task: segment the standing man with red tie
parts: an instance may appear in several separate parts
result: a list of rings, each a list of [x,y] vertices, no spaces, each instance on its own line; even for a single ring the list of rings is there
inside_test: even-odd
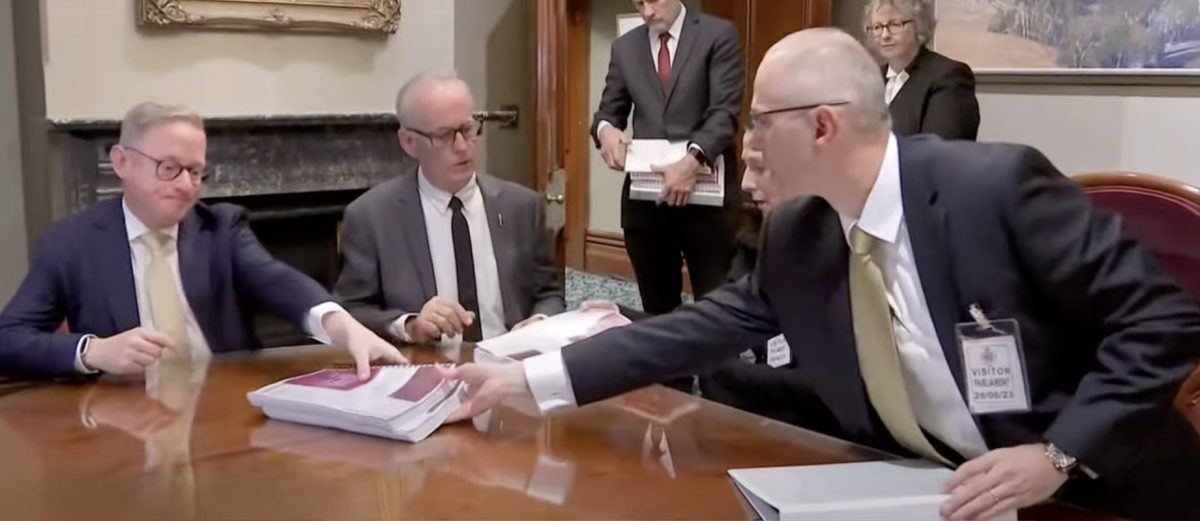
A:
[[[735,171],[733,139],[744,88],[744,62],[735,27],[731,22],[687,9],[679,0],[632,0],[645,23],[614,41],[606,83],[591,130],[607,167],[623,172],[628,138],[623,134],[632,113],[634,139],[664,139],[689,142],[688,155],[678,162],[661,166],[666,180],[660,201],[637,201],[629,199],[629,180],[627,176],[621,198],[622,224],[626,247],[636,275],[643,307],[650,315],[667,313],[680,305],[682,260],[686,260],[694,292],[699,297],[722,284],[733,250],[736,215],[740,199]],[[701,166],[715,162],[723,157],[727,188],[724,207],[686,205]]]

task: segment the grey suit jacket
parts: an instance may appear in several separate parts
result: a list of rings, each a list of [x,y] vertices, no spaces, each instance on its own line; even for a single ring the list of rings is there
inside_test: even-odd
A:
[[[649,29],[643,24],[614,41],[604,90],[590,130],[598,147],[597,129],[601,121],[607,121],[619,129],[626,129],[632,109],[634,138],[695,142],[712,161],[724,154],[726,159],[726,208],[735,208],[740,198],[736,174],[733,142],[744,89],[744,61],[735,26],[729,21],[689,9],[684,20],[671,71],[668,89],[663,90],[650,50]],[[627,179],[622,210],[622,227],[636,226],[655,209],[654,202],[629,200]]]
[[[387,327],[405,313],[418,313],[427,301],[437,295],[437,290],[416,173],[415,167],[404,175],[376,186],[351,203],[345,211],[341,251],[343,263],[334,293],[357,320],[381,335],[388,335]],[[565,308],[563,293],[556,277],[547,234],[543,227],[541,208],[536,193],[522,186],[480,173],[477,178],[487,213],[500,282],[507,328],[534,314],[555,315]]]

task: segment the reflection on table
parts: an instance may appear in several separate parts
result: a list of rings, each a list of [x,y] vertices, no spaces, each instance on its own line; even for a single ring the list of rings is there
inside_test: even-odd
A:
[[[541,418],[503,407],[469,422],[445,426],[420,443],[412,444],[268,420],[247,403],[246,393],[266,384],[348,360],[339,348],[297,347],[223,356],[184,368],[166,366],[158,376],[141,380],[26,386],[0,395],[0,519],[111,518],[408,519],[412,518],[565,519],[750,519],[754,515],[737,494],[725,473],[728,468],[829,463],[888,458],[885,454],[729,408],[662,387],[648,388],[551,418]],[[469,345],[454,352],[423,349],[408,352],[415,361],[470,360]]]

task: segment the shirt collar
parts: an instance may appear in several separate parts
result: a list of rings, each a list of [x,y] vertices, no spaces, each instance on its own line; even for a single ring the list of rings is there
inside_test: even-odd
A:
[[[894,69],[889,65],[887,70],[886,77],[889,80],[902,76],[907,77],[907,70],[898,71]]]
[[[426,177],[423,172],[423,168],[418,167],[418,180],[419,190],[422,196],[428,199],[439,213],[444,213],[449,211],[449,205],[452,197],[457,196],[464,204],[464,210],[466,207],[466,203],[472,199],[478,191],[477,175],[473,174],[471,178],[464,187],[454,194],[445,191],[434,186]]]
[[[851,228],[857,224],[864,232],[879,240],[891,244],[897,241],[904,216],[900,178],[900,168],[897,137],[893,134],[889,134],[886,150],[877,178],[866,200],[860,218],[856,219],[839,214],[839,218],[848,243]]]
[[[132,242],[136,241],[142,236],[151,231],[149,227],[143,223],[140,219],[135,216],[126,203],[125,199],[122,197],[122,207],[127,235],[128,240]],[[178,239],[179,224],[175,224],[170,227],[157,231],[170,237],[174,240]]]
[[[681,3],[681,10],[672,24],[667,31],[671,36],[674,41],[678,42],[682,31],[683,23],[687,13],[687,7]],[[650,30],[651,42],[657,44],[660,33],[654,30]]]

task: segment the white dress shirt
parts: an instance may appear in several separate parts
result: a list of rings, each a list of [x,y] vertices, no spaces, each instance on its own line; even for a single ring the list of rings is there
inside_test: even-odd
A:
[[[883,275],[888,301],[893,313],[893,328],[907,389],[918,423],[929,433],[968,459],[981,455],[987,451],[986,445],[954,380],[936,331],[919,275],[903,211],[898,148],[895,136],[891,134],[880,171],[865,204],[860,218],[838,215],[849,245],[849,231],[856,224],[865,232],[876,239],[876,258]],[[946,346],[954,350],[958,346]]]
[[[958,389],[939,341],[922,287],[904,217],[900,181],[899,155],[896,137],[891,135],[877,180],[868,197],[860,219],[838,215],[849,242],[849,230],[855,224],[877,239],[877,252],[893,315],[894,330],[907,388],[918,423],[929,433],[968,459],[981,455],[987,451],[987,447]],[[530,390],[543,413],[574,406],[576,402],[560,352],[552,352],[523,360],[523,366]]]
[[[889,106],[894,99],[908,80],[910,76],[907,70],[897,71],[889,66],[886,76],[885,91],[885,99]]]
[[[140,326],[147,329],[155,330],[146,280],[147,272],[151,258],[151,251],[141,236],[151,232],[150,228],[134,215],[123,199],[122,204],[126,231],[131,253],[131,262]],[[179,226],[177,224],[169,228],[158,231],[172,238],[164,252],[172,273],[184,316],[185,332],[193,359],[203,359],[211,356],[211,351],[185,294],[179,268],[178,245]],[[321,322],[326,314],[344,310],[341,306],[331,301],[316,305],[309,311],[305,324],[306,332],[319,341],[327,344],[331,341]],[[89,337],[84,337],[77,346],[75,366],[79,372],[90,373],[96,372],[83,366],[80,354],[83,346]]]
[[[507,332],[498,272],[490,228],[483,199],[478,186],[477,177],[473,176],[466,186],[453,195],[432,185],[424,175],[422,170],[418,169],[418,185],[437,291],[437,295],[458,302],[459,298],[456,265],[451,225],[453,213],[449,206],[452,197],[456,196],[463,202],[463,213],[469,226],[478,301],[482,335],[485,340]],[[403,327],[406,321],[418,313],[409,313],[402,316],[388,328],[393,335],[407,342],[413,341]]]

